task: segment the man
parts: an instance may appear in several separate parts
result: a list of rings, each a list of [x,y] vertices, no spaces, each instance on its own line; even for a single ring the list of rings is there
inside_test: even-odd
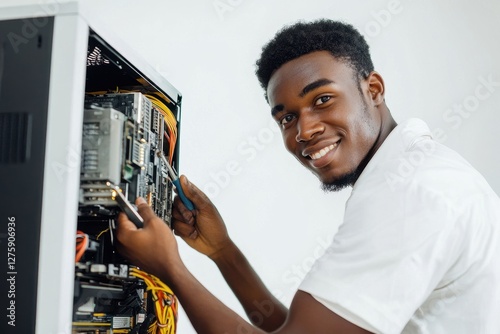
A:
[[[412,119],[397,126],[384,101],[385,86],[382,77],[374,71],[366,41],[352,26],[337,22],[321,20],[310,23],[300,23],[284,29],[265,47],[257,64],[257,75],[266,93],[273,117],[280,126],[286,149],[321,180],[324,189],[334,191],[350,186],[354,188],[346,206],[344,221],[325,255],[319,259],[301,285],[288,310],[266,289],[243,255],[229,237],[221,217],[209,199],[183,176],[180,180],[185,193],[197,208],[189,212],[176,197],[174,203],[173,228],[189,245],[213,260],[240,301],[255,327],[246,322],[220,302],[190,274],[180,259],[175,239],[168,227],[157,218],[142,199],[138,199],[138,207],[146,226],[139,230],[122,214],[119,218],[118,238],[121,252],[135,264],[159,277],[173,288],[196,330],[201,333],[494,333],[500,333],[500,266],[495,263],[500,255],[500,200],[479,173],[453,151],[433,141],[430,131],[421,120]],[[409,164],[414,167],[409,173],[400,173]]]

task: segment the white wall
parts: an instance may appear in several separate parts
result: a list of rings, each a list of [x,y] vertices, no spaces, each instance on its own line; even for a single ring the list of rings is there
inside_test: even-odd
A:
[[[426,120],[432,129],[440,128],[443,134],[441,141],[456,149],[484,174],[496,191],[500,194],[500,158],[498,154],[500,115],[500,4],[495,0],[468,1],[464,0],[415,1],[409,0],[392,1],[386,0],[367,1],[313,0],[296,3],[289,1],[224,0],[158,1],[95,1],[96,14],[108,20],[122,38],[127,40],[183,93],[181,172],[210,193],[226,221],[231,235],[241,247],[269,287],[288,303],[303,275],[318,251],[322,250],[342,220],[344,204],[350,191],[334,194],[325,194],[320,190],[318,181],[285,152],[277,127],[271,124],[269,110],[253,72],[261,47],[283,25],[301,19],[327,18],[344,20],[353,24],[368,37],[375,66],[385,79],[387,91],[386,100],[398,122],[410,117],[420,117]],[[241,309],[212,263],[189,249],[181,243],[181,251],[188,266],[209,290],[231,307],[241,313]],[[480,99],[474,97],[483,80],[495,81],[489,97]],[[183,315],[179,324],[179,333],[195,333]],[[225,174],[229,163],[237,166],[235,175]],[[463,117],[457,114],[454,105],[465,105]]]
[[[318,181],[285,152],[277,127],[272,125],[269,110],[254,74],[254,63],[259,55],[261,46],[283,25],[301,19],[327,18],[344,20],[353,24],[368,37],[375,66],[385,79],[387,92],[386,100],[397,121],[412,117],[420,117],[426,120],[432,129],[441,129],[443,142],[457,150],[484,174],[496,191],[500,194],[500,158],[498,154],[500,115],[500,6],[497,0],[468,1],[464,0],[393,0],[342,1],[338,0],[276,1],[241,0],[141,1],[113,1],[93,0],[96,15],[109,22],[110,26],[183,93],[181,172],[210,193],[226,221],[231,235],[241,247],[269,287],[288,303],[311,261],[324,248],[342,220],[344,204],[350,191],[334,194],[325,194],[320,190]],[[188,266],[209,290],[231,307],[241,313],[241,309],[212,263],[189,249],[181,242],[181,251]],[[477,88],[484,94],[483,80],[494,81],[489,97],[476,99]],[[179,323],[179,333],[195,333],[183,314]],[[235,175],[227,174],[227,164],[237,165]],[[453,109],[455,105],[464,105],[462,117]]]

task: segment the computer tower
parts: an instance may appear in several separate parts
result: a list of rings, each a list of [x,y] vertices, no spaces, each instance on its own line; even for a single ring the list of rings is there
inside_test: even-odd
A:
[[[97,297],[91,297],[87,306],[78,308],[74,305],[83,291],[77,275],[81,269],[85,273],[100,273],[112,280],[111,285],[129,280],[130,276],[119,265],[126,262],[114,253],[111,233],[105,241],[96,237],[120,210],[110,198],[110,191],[104,184],[111,182],[119,186],[131,202],[137,196],[145,196],[158,215],[169,224],[172,195],[172,185],[159,158],[161,152],[177,170],[179,161],[180,125],[182,96],[175,88],[114,34],[106,24],[95,19],[84,1],[70,0],[44,4],[0,7],[0,221],[0,280],[1,308],[5,311],[0,327],[0,333],[24,333],[50,334],[85,332],[75,328],[75,312],[96,314]],[[103,307],[108,316],[80,323],[100,322],[120,333],[131,332],[134,326],[124,317],[108,317],[115,297],[109,297],[110,305]],[[88,236],[86,262],[75,270],[75,238],[77,229]],[[130,316],[132,322],[148,320]],[[98,334],[106,329],[89,329]],[[148,313],[140,311],[144,319]]]

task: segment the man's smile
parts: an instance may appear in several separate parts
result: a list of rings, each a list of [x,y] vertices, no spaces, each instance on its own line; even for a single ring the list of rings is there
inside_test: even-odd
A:
[[[315,168],[321,168],[325,166],[331,162],[338,146],[341,141],[340,139],[333,143],[329,144],[321,143],[312,147],[307,148],[303,150],[302,155],[311,162],[308,162]]]

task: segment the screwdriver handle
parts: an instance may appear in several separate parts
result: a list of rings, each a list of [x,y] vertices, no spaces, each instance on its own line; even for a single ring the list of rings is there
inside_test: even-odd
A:
[[[194,210],[194,204],[186,197],[180,184],[180,179],[178,178],[174,180],[172,180],[172,181],[175,186],[177,190],[178,195],[180,198],[182,202],[186,207],[187,209],[191,211]]]

